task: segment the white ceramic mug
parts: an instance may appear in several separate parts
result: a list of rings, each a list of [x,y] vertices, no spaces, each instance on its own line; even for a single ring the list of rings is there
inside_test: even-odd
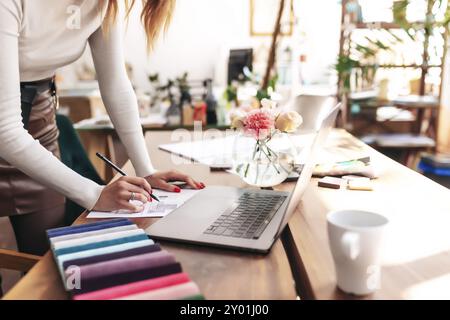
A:
[[[337,286],[344,292],[357,295],[364,295],[372,293],[380,287],[380,270],[381,242],[385,227],[388,223],[388,219],[380,214],[365,211],[353,210],[342,210],[338,211],[330,212],[327,217],[328,238],[331,251],[335,265],[337,280]]]

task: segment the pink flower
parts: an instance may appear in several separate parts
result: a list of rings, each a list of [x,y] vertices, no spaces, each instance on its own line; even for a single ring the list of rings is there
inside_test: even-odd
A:
[[[258,139],[264,139],[269,136],[271,132],[274,128],[274,117],[268,110],[260,109],[249,112],[244,120],[244,132]]]

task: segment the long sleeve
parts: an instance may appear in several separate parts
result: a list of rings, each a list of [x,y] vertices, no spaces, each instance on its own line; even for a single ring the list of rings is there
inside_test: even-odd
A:
[[[129,79],[126,72],[123,50],[122,30],[120,21],[117,21],[106,34],[100,27],[89,39],[91,49],[95,67],[97,74],[102,98],[108,113],[134,167],[138,176],[145,177],[155,172],[150,160],[142,130],[139,118],[137,99]]]
[[[23,128],[21,113],[19,59],[19,53],[18,44],[22,18],[21,1],[17,0],[1,0],[0,5],[0,156],[14,166],[35,180],[63,194],[84,207],[89,209],[94,206],[102,190],[101,186],[81,176],[67,167],[42,146]]]

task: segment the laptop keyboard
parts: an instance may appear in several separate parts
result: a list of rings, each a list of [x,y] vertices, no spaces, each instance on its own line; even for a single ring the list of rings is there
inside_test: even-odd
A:
[[[233,206],[229,208],[212,224],[203,232],[206,234],[226,236],[249,239],[258,239],[261,235],[287,197],[287,196],[252,193],[243,193],[237,201],[237,206]]]

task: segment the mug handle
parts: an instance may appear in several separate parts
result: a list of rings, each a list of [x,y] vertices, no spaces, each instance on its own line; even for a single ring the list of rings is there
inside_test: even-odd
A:
[[[359,256],[360,252],[360,237],[358,233],[352,232],[346,232],[342,235],[341,240],[341,246],[345,255],[352,260],[354,260]]]

